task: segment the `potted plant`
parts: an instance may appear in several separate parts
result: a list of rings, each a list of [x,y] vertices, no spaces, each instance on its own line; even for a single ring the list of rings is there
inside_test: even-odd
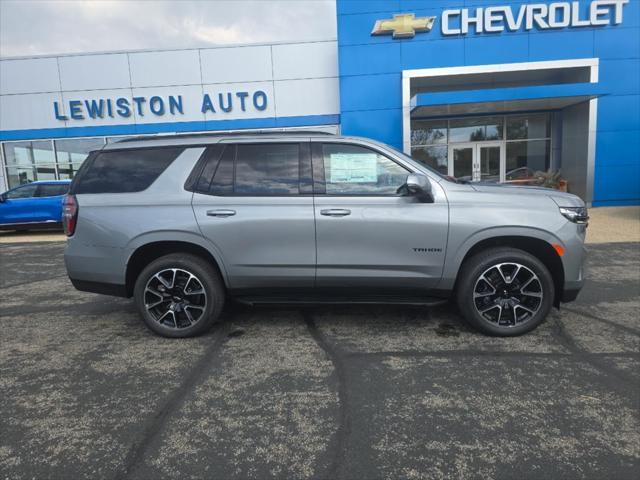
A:
[[[539,185],[543,187],[550,188],[565,192],[567,192],[568,182],[561,177],[561,172],[550,169],[546,171],[539,171],[534,174],[534,177]]]

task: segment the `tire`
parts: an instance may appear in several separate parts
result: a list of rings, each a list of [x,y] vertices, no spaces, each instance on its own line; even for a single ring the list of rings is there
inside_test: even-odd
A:
[[[223,281],[217,269],[201,257],[185,253],[174,253],[156,259],[143,269],[136,280],[134,291],[134,301],[145,323],[152,331],[161,336],[173,338],[182,338],[200,335],[208,331],[218,320],[225,302],[225,290]]]
[[[478,253],[464,262],[459,273],[456,295],[457,304],[463,316],[471,326],[488,335],[505,337],[516,336],[529,332],[543,322],[553,305],[555,288],[553,279],[548,269],[539,259],[524,251],[514,248],[503,247],[487,249]]]

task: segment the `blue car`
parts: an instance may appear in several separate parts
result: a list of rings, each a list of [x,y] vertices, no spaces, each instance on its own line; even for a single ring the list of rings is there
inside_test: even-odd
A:
[[[68,192],[71,180],[53,180],[51,181],[38,181],[16,187],[0,195],[0,230],[22,230],[50,228],[61,228],[62,204],[64,197]]]

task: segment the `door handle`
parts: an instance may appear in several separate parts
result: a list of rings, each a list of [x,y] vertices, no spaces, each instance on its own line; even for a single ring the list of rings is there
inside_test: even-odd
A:
[[[207,216],[217,217],[224,218],[232,216],[236,214],[236,210],[219,209],[215,209],[217,210],[209,210],[206,212]]]
[[[324,209],[322,210],[321,211],[321,215],[335,217],[340,217],[347,216],[351,214],[351,211],[348,209]]]

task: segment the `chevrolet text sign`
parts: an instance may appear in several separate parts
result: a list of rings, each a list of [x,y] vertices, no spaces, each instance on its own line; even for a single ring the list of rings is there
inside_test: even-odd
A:
[[[506,6],[448,9],[441,13],[441,30],[443,35],[466,35],[472,27],[475,33],[497,33],[507,31],[556,29],[570,27],[585,27],[615,25],[622,23],[624,6],[630,0],[595,0],[586,6],[577,1],[563,2],[522,4],[518,7]],[[417,33],[429,32],[437,17],[417,17],[412,13],[406,14],[395,14],[393,18],[377,20],[371,33],[373,35],[393,35],[393,39],[411,38]]]
[[[476,33],[510,31],[540,29],[550,29],[570,27],[602,26],[621,23],[623,16],[623,6],[630,0],[595,0],[589,6],[588,15],[581,16],[579,2],[556,2],[549,4],[525,4],[516,9],[509,6],[500,6],[470,9],[453,9],[445,10],[442,14],[442,35],[452,35],[467,34],[471,25],[475,27]],[[454,19],[458,25],[453,27]]]

